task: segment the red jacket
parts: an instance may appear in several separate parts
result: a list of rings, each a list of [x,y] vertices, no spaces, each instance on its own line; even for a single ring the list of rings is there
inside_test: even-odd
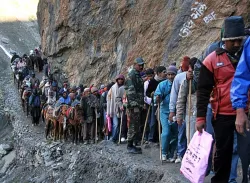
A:
[[[235,71],[235,67],[237,66],[237,62],[234,64],[232,64],[226,52],[226,50],[222,49],[218,49],[209,55],[208,55],[204,61],[200,71],[199,82],[198,80],[197,99],[197,122],[205,121],[206,117],[207,106],[210,97],[210,100],[214,116],[216,118],[216,114],[229,115],[236,115],[236,111],[233,109],[232,104],[230,98],[230,90]]]

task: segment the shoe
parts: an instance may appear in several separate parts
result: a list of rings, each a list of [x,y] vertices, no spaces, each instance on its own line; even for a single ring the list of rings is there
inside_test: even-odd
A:
[[[141,147],[136,147],[135,145],[135,147],[138,151],[142,151]]]
[[[162,155],[162,156],[161,160],[164,161],[168,160],[167,159],[167,156],[166,155]]]
[[[122,144],[124,142],[126,142],[126,140],[123,136],[121,139]]]
[[[143,151],[139,151],[135,146],[129,147],[130,146],[127,147],[128,153],[133,154],[141,154],[142,152]]]
[[[84,142],[84,145],[87,145],[88,143],[88,141],[86,139]]]
[[[90,144],[94,144],[96,142],[94,140],[90,140]]]
[[[174,158],[169,158],[169,162],[172,163],[173,163],[177,160]]]
[[[181,163],[182,159],[181,157],[177,157],[177,159],[175,161],[176,165],[178,163]]]

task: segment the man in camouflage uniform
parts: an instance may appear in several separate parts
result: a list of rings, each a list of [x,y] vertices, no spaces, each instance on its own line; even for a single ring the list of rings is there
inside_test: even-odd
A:
[[[137,154],[141,153],[141,148],[135,147],[133,144],[137,137],[138,131],[139,133],[140,114],[143,107],[144,101],[144,86],[143,81],[140,75],[140,73],[143,69],[144,65],[144,60],[140,57],[135,59],[134,65],[132,70],[128,73],[128,75],[127,79],[125,83],[125,88],[127,99],[127,114],[130,119],[128,130],[128,143],[127,148],[129,153]]]

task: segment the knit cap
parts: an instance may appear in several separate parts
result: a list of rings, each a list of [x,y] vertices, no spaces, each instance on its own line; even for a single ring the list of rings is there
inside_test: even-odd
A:
[[[174,73],[172,74],[177,74],[177,68],[175,66],[171,65],[167,68],[167,74]]]
[[[189,67],[189,63],[190,59],[188,56],[185,56],[182,61],[181,63],[182,67],[181,65],[182,71],[187,71]]]

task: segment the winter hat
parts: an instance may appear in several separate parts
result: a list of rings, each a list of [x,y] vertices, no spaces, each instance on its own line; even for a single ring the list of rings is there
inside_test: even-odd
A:
[[[175,66],[171,65],[167,68],[167,74],[168,74],[172,73],[176,75],[177,73],[177,68]]]
[[[222,41],[233,40],[240,39],[244,39],[245,37],[245,31],[244,27],[245,27],[243,18],[240,16],[233,16],[226,18],[224,21],[224,31]]]
[[[188,70],[190,58],[188,56],[184,56],[184,57],[181,63],[181,67],[182,71],[187,71]]]
[[[120,79],[126,80],[125,79],[124,75],[120,74],[116,76],[116,82],[119,78]]]
[[[91,90],[89,88],[85,88],[84,91],[85,92],[89,92]]]
[[[146,70],[145,74],[148,75],[154,75],[154,70],[150,68]]]
[[[163,73],[161,72],[166,71],[166,67],[162,66],[158,66],[156,69],[156,73],[158,74],[159,73]]]
[[[91,88],[91,93],[98,92],[98,88],[94,86]]]

